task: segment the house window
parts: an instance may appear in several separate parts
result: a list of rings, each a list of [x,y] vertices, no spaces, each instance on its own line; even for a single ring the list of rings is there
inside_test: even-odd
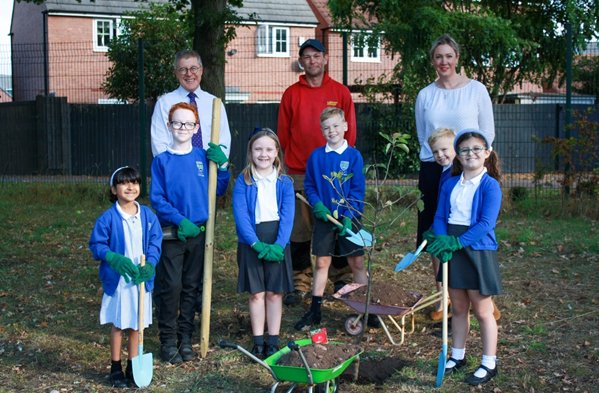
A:
[[[94,19],[94,51],[104,52],[108,51],[108,46],[112,39],[117,36],[117,21],[110,19]]]
[[[352,62],[380,62],[380,39],[376,39],[376,46],[369,46],[369,37],[364,35],[353,35],[352,38]]]
[[[257,56],[284,57],[289,57],[289,44],[290,40],[289,33],[289,28],[274,26],[264,24],[258,26],[257,35]]]

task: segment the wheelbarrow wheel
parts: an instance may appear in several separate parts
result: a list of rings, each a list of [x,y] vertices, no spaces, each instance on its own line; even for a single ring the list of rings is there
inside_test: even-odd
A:
[[[363,317],[355,325],[355,321],[359,318],[357,314],[353,314],[349,316],[345,320],[344,324],[344,328],[346,332],[349,336],[358,336],[363,331],[364,327]]]
[[[329,382],[329,387],[328,392],[326,388],[327,384],[328,383],[322,383],[315,385],[314,392],[315,393],[336,393],[340,390],[338,389],[339,385],[339,377],[338,377]]]

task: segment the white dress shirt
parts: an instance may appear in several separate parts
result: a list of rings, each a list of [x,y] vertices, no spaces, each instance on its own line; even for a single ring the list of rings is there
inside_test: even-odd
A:
[[[262,177],[256,172],[254,175],[258,189],[257,195],[256,212],[255,216],[256,224],[272,221],[279,221],[276,186],[277,182],[277,170],[273,166],[273,171],[267,177]]]
[[[483,176],[487,171],[486,167],[483,167],[483,171],[475,177],[465,182],[464,181],[464,173],[462,172],[460,179],[452,191],[450,198],[450,212],[448,220],[448,224],[470,226],[472,220],[471,216],[473,200],[474,195],[479,186]]]
[[[175,104],[182,102],[189,103],[188,91],[181,86],[176,90],[160,97],[156,103],[152,117],[151,128],[151,139],[152,153],[155,156],[167,150],[167,148],[172,146],[173,138],[171,133],[166,126],[170,109]],[[203,146],[206,150],[211,139],[212,120],[213,100],[215,96],[204,91],[200,87],[194,92],[197,96],[196,100],[201,129]],[[224,104],[221,104],[220,132],[219,137],[219,143],[224,145],[228,148],[223,150],[226,156],[230,156],[231,135],[226,112]]]

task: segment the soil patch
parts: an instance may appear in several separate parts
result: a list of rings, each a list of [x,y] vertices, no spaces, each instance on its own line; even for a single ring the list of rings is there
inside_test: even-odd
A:
[[[377,283],[373,283],[371,293],[371,304],[375,304],[400,307],[411,307],[420,299],[412,293],[404,290],[393,284],[384,282],[379,282]],[[344,299],[355,301],[366,302],[367,286],[363,286],[343,296]]]
[[[359,368],[357,384],[370,384],[381,385],[389,378],[404,367],[408,365],[408,362],[397,358],[387,357],[380,360],[361,360],[359,364]],[[354,366],[349,366],[340,377],[343,381],[353,382]]]
[[[324,370],[333,368],[343,363],[361,351],[361,348],[352,344],[331,344],[327,345],[319,344],[310,344],[301,347],[302,352],[308,364],[311,369],[319,369]],[[293,350],[282,356],[277,363],[277,365],[300,367],[304,367],[303,363],[297,351]]]

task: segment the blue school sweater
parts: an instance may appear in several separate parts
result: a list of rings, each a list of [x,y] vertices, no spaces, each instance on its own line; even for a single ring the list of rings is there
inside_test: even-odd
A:
[[[345,217],[351,218],[360,216],[348,208],[348,204],[361,213],[363,212],[363,203],[365,196],[365,178],[363,172],[363,160],[359,151],[349,146],[341,155],[333,151],[325,153],[326,145],[314,150],[311,154],[307,162],[304,186],[307,198],[311,205],[321,202],[332,212],[338,209],[338,218]],[[332,199],[339,201],[341,197],[323,176],[331,177],[331,172],[339,172],[343,171],[343,178],[350,174],[354,175],[341,185],[336,179],[334,185],[346,200],[342,205],[333,204]]]
[[[155,211],[162,226],[179,226],[182,220],[186,218],[197,226],[206,222],[208,218],[208,164],[205,150],[194,147],[190,153],[179,155],[166,151],[156,156],[153,161],[151,170],[152,176],[150,191],[150,202]],[[222,196],[226,192],[230,175],[228,171],[218,171],[217,180],[217,195]]]
[[[114,295],[121,275],[112,269],[109,264],[105,259],[106,255],[110,251],[123,255],[125,254],[125,244],[124,231],[122,218],[117,209],[115,202],[112,207],[101,215],[95,223],[89,243],[89,247],[93,254],[94,259],[100,261],[99,274],[103,284],[103,289],[106,294],[110,296]],[[148,207],[140,205],[140,214],[142,222],[143,238],[143,251],[146,257],[146,262],[156,266],[160,259],[163,234],[161,227],[156,216]],[[154,286],[154,276],[146,282],[145,288],[148,292],[152,290]]]
[[[239,242],[251,245],[259,240],[256,234],[255,214],[256,210],[258,188],[256,184],[249,185],[245,184],[243,173],[238,177],[233,190],[233,209],[236,226],[236,230]],[[276,244],[280,245],[283,249],[288,244],[293,226],[295,211],[295,197],[293,183],[289,177],[282,175],[281,179],[277,179],[276,185],[277,203],[279,218],[279,226]]]
[[[460,243],[465,247],[470,246],[475,250],[497,250],[497,243],[494,231],[501,205],[502,198],[502,194],[499,183],[485,172],[482,178],[479,186],[474,195],[472,204],[471,223],[467,232],[459,237]],[[434,233],[438,236],[447,234],[448,219],[451,206],[450,198],[453,190],[461,178],[460,176],[454,176],[447,180],[442,188],[437,211],[434,219],[433,226]]]

